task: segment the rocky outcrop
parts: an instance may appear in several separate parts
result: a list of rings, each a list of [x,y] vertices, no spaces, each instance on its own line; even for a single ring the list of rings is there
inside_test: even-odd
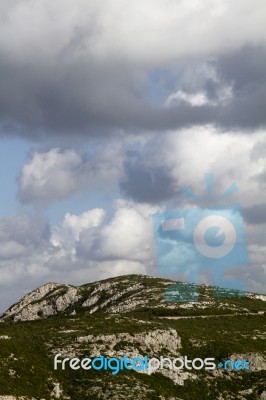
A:
[[[40,300],[41,299],[49,293],[61,285],[57,283],[50,282],[40,287],[26,295],[17,303],[12,306],[4,313],[3,317],[6,318],[20,313],[23,309],[24,308],[33,303]]]
[[[250,312],[244,301],[243,304],[224,301],[220,303],[217,300],[212,294],[212,288],[202,284],[201,292],[204,293],[201,297],[200,301],[168,301],[165,297],[165,288],[173,285],[173,293],[195,290],[194,285],[157,278],[139,275],[134,275],[114,278],[104,281],[92,283],[78,287],[69,285],[61,285],[57,283],[48,283],[33,291],[27,295],[19,302],[9,308],[0,319],[0,321],[11,319],[15,321],[32,320],[53,316],[61,313],[75,315],[82,312],[88,315],[94,314],[98,312],[102,312],[114,314],[125,313],[136,310],[149,308],[162,310],[166,309],[169,311],[175,310],[182,311],[171,315],[184,315],[197,312],[196,315],[211,315],[208,311],[211,307],[215,312],[215,314],[246,314]],[[248,294],[248,296],[259,308],[252,307],[252,312],[262,316],[265,312],[265,295]]]
[[[202,387],[209,390],[213,399],[233,399],[244,400],[254,394],[258,399],[265,400],[265,392],[261,381],[262,371],[266,369],[266,356],[261,350],[265,337],[264,320],[265,304],[263,296],[250,294],[242,299],[217,299],[212,293],[212,288],[203,285],[200,289],[200,301],[181,302],[165,300],[164,294],[166,286],[173,285],[171,281],[143,276],[133,275],[114,278],[81,286],[61,285],[57,283],[49,283],[28,294],[18,303],[12,306],[2,317],[0,341],[5,355],[0,361],[3,373],[2,382],[9,385],[4,394],[25,393],[30,397],[0,396],[0,400],[34,400],[34,389],[41,379],[37,376],[40,364],[50,358],[50,368],[42,371],[46,385],[38,398],[53,399],[86,398],[89,389],[91,397],[103,400],[133,398],[143,399],[156,398],[163,400],[181,400],[185,388],[177,388],[188,380],[198,379],[196,383],[190,382],[187,386],[200,397],[199,392]],[[109,358],[114,357],[143,358],[146,354],[149,359],[162,357],[173,359],[192,354],[205,357],[207,346],[213,348],[217,339],[219,353],[223,360],[245,359],[250,362],[252,377],[249,371],[229,371],[221,367],[206,372],[186,369],[171,370],[169,361],[165,361],[162,369],[148,369],[112,377],[110,371],[104,375],[96,374],[88,379],[85,373],[84,383],[81,378],[84,374],[54,373],[52,366],[52,360],[55,354],[60,353],[62,357],[98,357],[103,355]],[[241,340],[253,341],[252,349],[257,349],[256,352],[244,354],[233,353],[239,347],[227,346],[233,337],[237,343],[240,326],[245,328],[244,322],[249,322],[249,318],[253,318],[251,329],[243,329]],[[9,321],[34,320],[63,314],[64,318],[44,320],[37,323],[15,324]],[[223,314],[224,330],[217,330],[217,319]],[[178,288],[190,290],[190,286],[180,283],[174,283]],[[235,382],[238,391],[227,393]],[[215,386],[219,384],[219,393],[214,393]],[[253,379],[247,382],[243,385],[245,377]],[[32,370],[29,370],[29,360],[32,360]],[[16,384],[20,390],[12,391]],[[24,367],[27,374],[21,373]],[[232,319],[227,325],[229,315]],[[229,348],[233,354],[228,355]],[[205,329],[208,334],[204,336]]]
[[[122,333],[106,335],[99,335],[95,336],[91,335],[77,337],[75,342],[79,345],[75,346],[75,350],[74,354],[72,349],[67,348],[58,350],[62,355],[67,356],[76,357],[80,347],[81,350],[85,343],[86,344],[90,345],[90,357],[98,357],[103,354],[109,357],[122,357],[126,354],[128,358],[132,359],[138,357],[142,358],[144,354],[150,357],[159,357],[163,351],[165,357],[172,355],[172,356],[176,357],[180,356],[179,350],[180,350],[182,346],[180,337],[174,329],[162,330],[164,329],[157,329],[146,332],[137,333],[133,335],[128,333]],[[166,362],[165,368],[156,371],[160,373],[169,378],[179,385],[183,385],[186,379],[196,379],[195,375],[186,371],[174,371],[169,369]],[[141,373],[153,374],[155,371],[151,370],[149,371],[138,371]]]
[[[50,316],[55,315],[65,310],[79,300],[80,296],[78,294],[78,287],[64,285],[60,285],[56,283],[48,283],[25,296],[20,302],[16,304],[6,311],[2,318],[4,319],[11,318],[15,321],[19,321],[34,320]]]
[[[260,294],[256,294],[250,293],[247,295],[251,298],[259,300],[266,301],[266,295]]]
[[[99,335],[95,336],[91,335],[78,337],[76,339],[76,343],[88,343],[93,345],[91,356],[99,356],[103,351],[110,356],[113,356],[120,353],[116,350],[114,348],[121,343],[126,343],[128,355],[137,344],[139,350],[143,351],[144,353],[148,351],[152,356],[159,353],[163,348],[170,353],[177,354],[177,350],[182,347],[181,344],[181,338],[174,329],[165,330],[157,329],[156,330],[134,334],[134,336],[127,333],[121,333],[109,335]],[[123,356],[125,353],[125,348],[123,348]],[[106,347],[108,343],[108,350]]]
[[[0,394],[0,400],[36,400],[33,398],[31,398],[23,396],[18,397],[12,396],[8,396],[10,395],[4,396],[6,395],[2,396]],[[46,399],[42,399],[40,400],[44,400]]]
[[[242,360],[244,359],[248,360],[249,364],[250,371],[257,371],[266,370],[266,356],[263,355],[258,353],[246,353],[244,354],[233,354],[229,356],[230,360],[231,360],[234,362],[239,359]]]
[[[63,393],[63,390],[61,388],[59,383],[54,383],[54,387],[51,393],[51,397],[56,398],[54,399],[59,399]]]

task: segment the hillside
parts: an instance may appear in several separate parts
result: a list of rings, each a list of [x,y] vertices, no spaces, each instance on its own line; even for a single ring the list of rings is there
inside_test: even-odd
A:
[[[146,276],[128,275],[79,286],[49,283],[28,294],[19,302],[9,308],[1,317],[0,330],[0,400],[25,399],[71,399],[75,400],[94,399],[222,399],[266,399],[266,345],[265,296],[252,294],[244,295],[204,285],[199,286]],[[54,370],[53,361],[56,353],[61,353],[61,357],[96,357],[102,355],[108,357],[161,357],[215,358],[216,365],[226,360],[247,359],[250,363],[250,370],[234,370],[219,368],[210,371],[181,369],[177,371],[166,368],[152,373],[123,370],[113,376],[112,371],[72,370],[67,366],[65,370]],[[183,301],[192,297],[199,293],[199,301]]]

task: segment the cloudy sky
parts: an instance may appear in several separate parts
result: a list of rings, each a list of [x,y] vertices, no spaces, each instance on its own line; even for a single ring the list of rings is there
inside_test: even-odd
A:
[[[249,264],[242,267],[241,274],[251,291],[264,293],[266,285],[266,61],[266,5],[264,0],[167,0],[137,0],[133,2],[121,0],[10,0],[0,3],[0,173],[1,192],[0,203],[0,307],[2,311],[28,291],[48,281],[78,284],[127,273],[159,275],[156,260],[151,216],[158,211],[196,207],[192,200],[183,195],[182,186],[189,186],[200,195],[204,195],[204,174],[209,171],[215,174],[214,194],[218,196],[235,181],[240,189],[230,199],[242,205],[249,248]]]

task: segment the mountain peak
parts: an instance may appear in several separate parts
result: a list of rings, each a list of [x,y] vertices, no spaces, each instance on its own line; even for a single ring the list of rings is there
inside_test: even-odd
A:
[[[243,313],[253,312],[255,303],[260,304],[265,300],[263,295],[253,295],[234,297],[230,296],[232,292],[226,289],[221,289],[221,293],[225,298],[215,298],[212,286],[190,284],[144,275],[125,275],[77,286],[48,282],[23,297],[20,301],[9,308],[2,316],[2,320],[34,320],[57,315],[66,315],[80,313],[89,315],[99,312],[104,312],[113,314],[130,312],[138,310],[149,310],[157,314],[161,312],[166,315],[181,315],[188,313],[197,315],[202,314],[204,309],[206,313],[222,314]],[[198,301],[185,301],[180,294],[180,300],[176,302],[176,296],[171,296],[176,293],[191,293],[191,300],[195,294],[199,294]],[[164,295],[168,291],[168,298]]]

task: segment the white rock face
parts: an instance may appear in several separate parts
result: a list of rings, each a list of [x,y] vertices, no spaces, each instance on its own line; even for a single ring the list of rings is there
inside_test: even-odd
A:
[[[78,294],[78,288],[74,287],[70,287],[67,292],[67,293],[57,298],[55,303],[56,305],[57,311],[64,311],[68,306],[73,304],[78,301],[80,297]]]
[[[86,300],[82,303],[82,307],[89,307],[93,305],[99,301],[100,297],[97,293],[96,295],[93,295]]]
[[[148,301],[144,299],[143,300],[137,299],[139,300],[135,300],[131,298],[126,300],[120,305],[113,306],[109,308],[109,312],[113,313],[117,313],[135,310],[138,307],[147,305]]]
[[[61,388],[59,383],[55,383],[54,386],[54,387],[51,393],[51,396],[57,399],[60,398],[63,392]]]
[[[250,293],[249,292],[248,297],[250,297],[254,299],[265,301],[266,301],[266,295],[260,294],[254,294]]]
[[[185,380],[190,379],[197,379],[196,375],[188,372],[175,371],[167,369],[163,369],[162,371],[158,371],[160,372],[165,376],[171,379],[175,384],[180,385],[184,385]]]
[[[8,396],[0,396],[0,400],[35,400],[35,398],[30,398],[23,396],[18,397],[12,396],[6,395]],[[44,400],[46,399],[42,399],[40,400]]]
[[[75,315],[75,303],[83,297],[82,307],[87,308],[86,313],[93,314],[98,311],[102,310],[107,313],[117,314],[135,310],[140,308],[152,306],[152,308],[183,309],[202,309],[202,313],[205,308],[214,307],[220,307],[224,310],[232,310],[236,313],[242,311],[248,312],[248,309],[243,308],[227,303],[217,306],[214,300],[208,295],[205,296],[204,301],[183,303],[167,302],[163,295],[164,288],[174,282],[168,281],[159,283],[154,286],[148,286],[146,280],[140,276],[134,279],[126,277],[121,279],[100,282],[101,281],[79,287],[68,285],[61,285],[57,283],[48,283],[26,295],[21,301],[9,308],[6,312],[0,319],[1,322],[10,317],[17,321],[30,320],[34,320],[52,316],[65,311],[68,307],[73,306],[72,315]],[[266,296],[248,293],[248,296],[254,300],[266,300]],[[262,315],[265,312],[260,310],[257,313]]]
[[[155,330],[136,334],[133,336],[127,333],[123,333],[107,335],[100,335],[96,336],[90,335],[81,337],[77,337],[76,340],[79,343],[89,343],[94,344],[94,354],[90,354],[94,356],[98,356],[102,350],[109,352],[110,356],[113,356],[116,352],[113,351],[114,346],[118,343],[122,341],[134,344],[139,343],[143,351],[150,349],[151,353],[154,354],[158,353],[163,348],[167,349],[170,353],[177,354],[177,349],[182,347],[181,342],[181,338],[174,329],[165,330],[157,329]],[[109,346],[109,350],[106,350],[106,343]]]
[[[143,346],[148,347],[155,353],[159,352],[163,348],[167,349],[170,352],[176,354],[178,348],[181,348],[181,339],[177,333],[174,329],[167,330],[162,330],[158,329],[158,330],[151,331],[146,334],[136,334],[136,340],[143,344]]]
[[[156,330],[134,334],[134,336],[127,333],[123,333],[106,335],[100,335],[94,336],[92,335],[77,337],[76,342],[81,344],[86,343],[92,344],[92,348],[90,353],[90,357],[96,357],[104,354],[110,357],[122,357],[126,354],[128,358],[132,359],[138,357],[143,357],[138,350],[141,350],[142,355],[149,351],[149,355],[156,357],[164,348],[164,356],[167,357],[171,353],[175,358],[179,355],[178,351],[182,346],[180,337],[174,329],[165,330],[157,329]],[[170,370],[166,362],[165,366],[162,370],[152,371],[137,371],[141,373],[151,374],[155,372],[159,372],[173,380],[177,385],[183,385],[186,379],[196,379],[195,375],[188,372]],[[115,350],[115,346],[121,342],[126,343],[126,347],[122,350]]]
[[[0,400],[19,400],[17,399],[22,400],[23,398],[23,400],[27,398],[22,397],[16,398],[18,397],[10,396],[0,396]]]
[[[249,367],[251,371],[257,371],[266,370],[266,357],[261,354],[253,353],[248,353],[246,354],[231,354],[229,358],[233,361],[237,360],[238,359],[246,359],[249,363]]]
[[[96,306],[89,310],[89,313],[92,314],[99,310],[99,309],[104,308],[109,305],[108,312],[114,313],[121,312],[129,311],[134,309],[140,305],[145,305],[148,301],[144,299],[141,300],[139,299],[134,300],[134,295],[128,299],[121,301],[121,304],[112,306],[112,303],[118,300],[128,293],[137,291],[143,289],[142,283],[137,283],[129,286],[122,290],[117,290],[117,285],[125,284],[129,281],[125,280],[124,281],[109,283],[99,283],[91,294],[89,298],[83,302],[82,307],[88,307],[92,306],[97,303],[100,299],[100,293],[107,290],[109,298]]]
[[[69,306],[73,304],[81,298],[78,294],[78,288],[73,286],[65,286],[67,289],[66,293],[60,295],[60,291],[62,290],[62,285],[55,283],[48,283],[32,292],[24,297],[21,301],[10,308],[4,315],[4,319],[10,317],[14,316],[14,321],[19,321],[34,320],[49,316],[54,315],[65,310]],[[52,295],[47,298],[44,296],[51,294]]]
[[[6,311],[5,316],[6,317],[8,317],[14,314],[18,313],[25,307],[31,303],[39,300],[57,287],[61,285],[57,283],[50,282],[40,287],[26,295],[17,303],[12,306]]]
[[[140,284],[136,284],[131,286],[121,291],[116,292],[114,295],[112,294],[109,299],[102,303],[101,307],[105,307],[106,305],[111,303],[122,297],[125,294],[131,292],[129,291],[134,291],[140,289],[142,285]]]

